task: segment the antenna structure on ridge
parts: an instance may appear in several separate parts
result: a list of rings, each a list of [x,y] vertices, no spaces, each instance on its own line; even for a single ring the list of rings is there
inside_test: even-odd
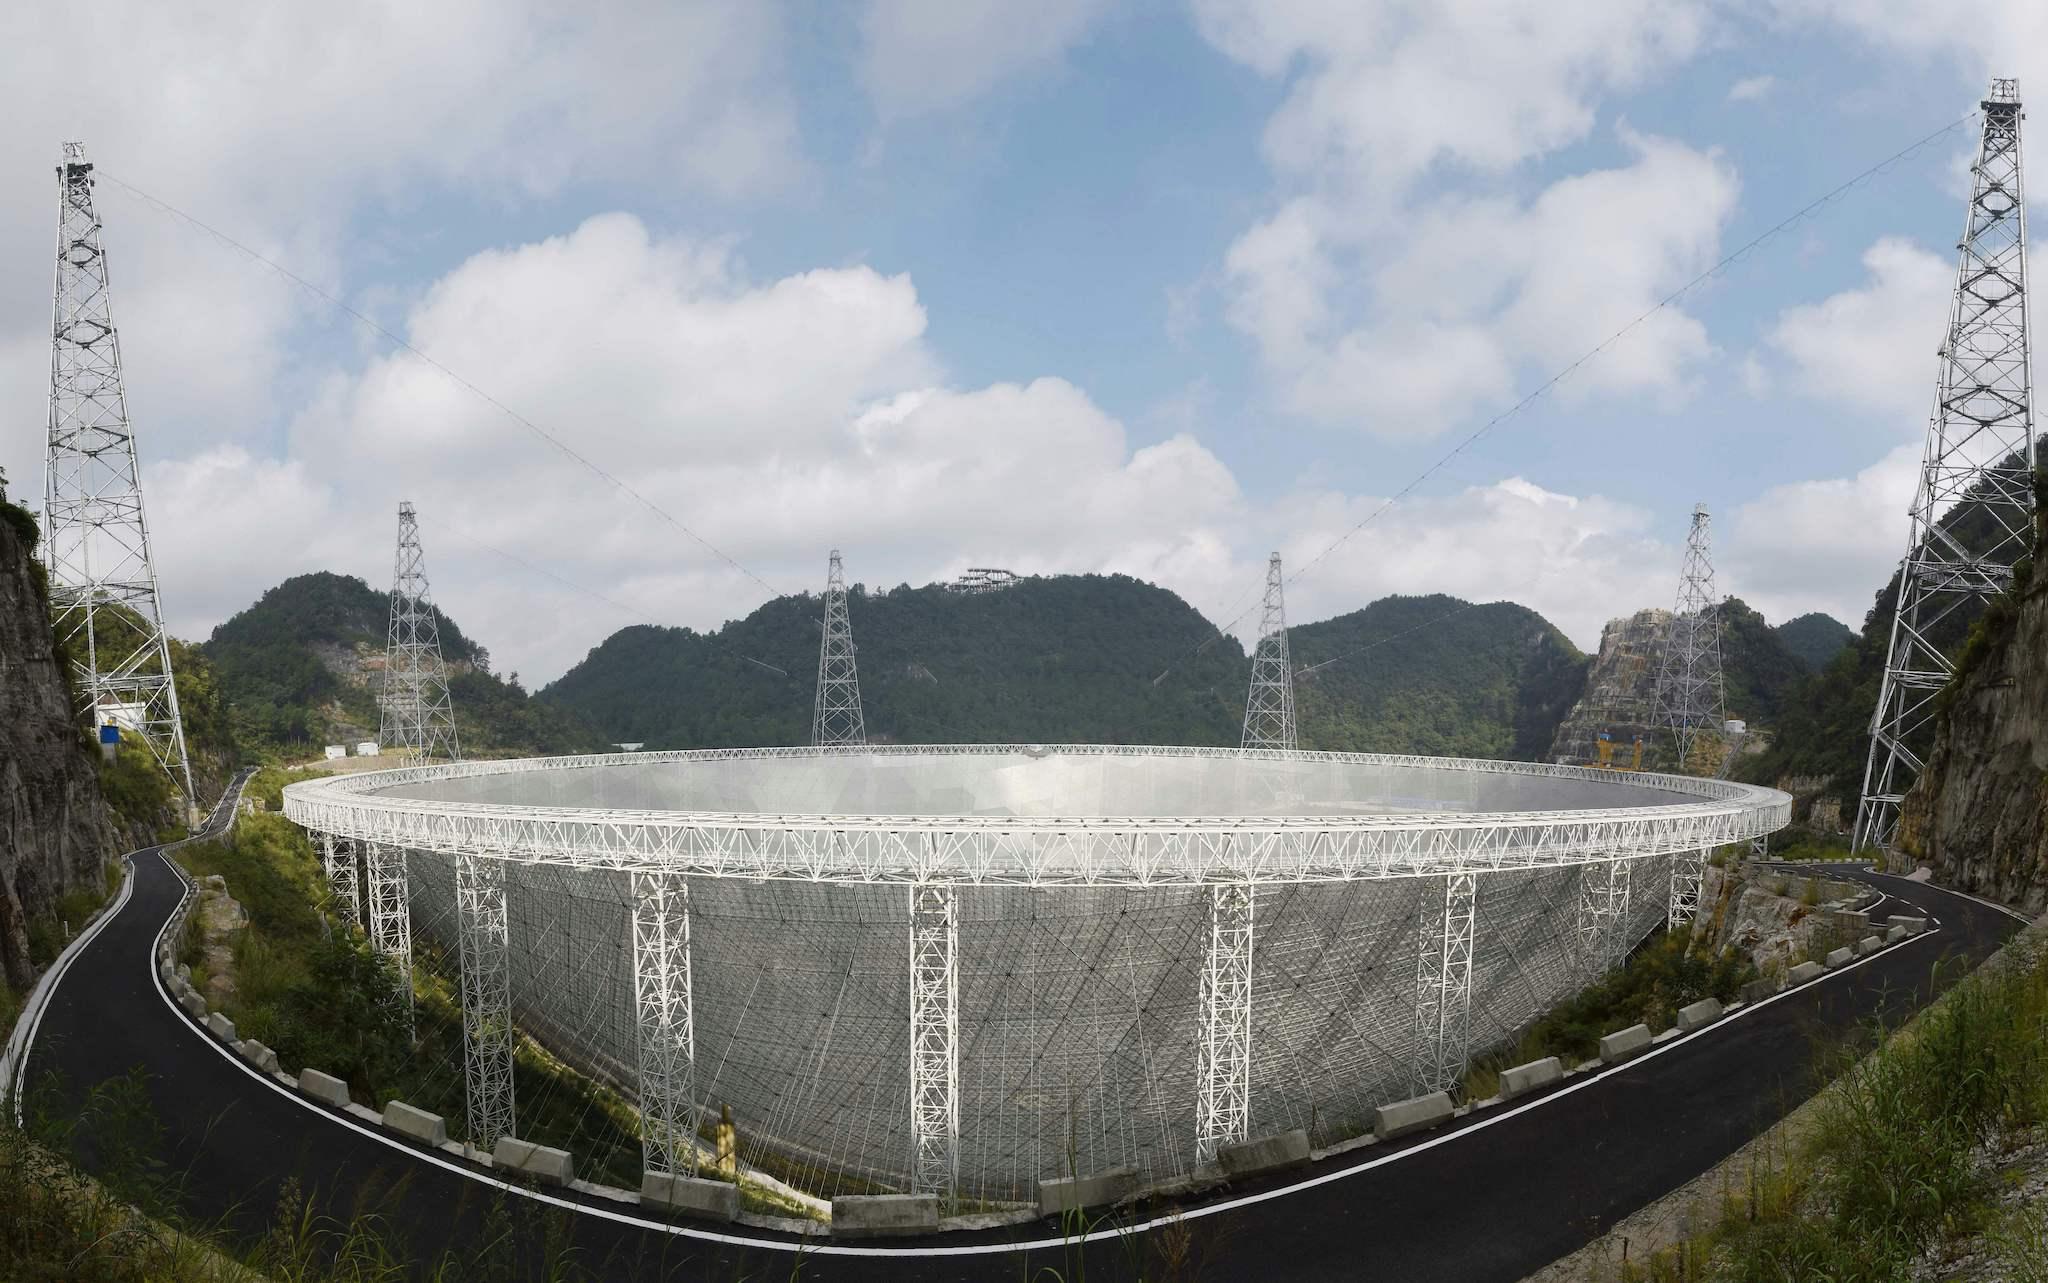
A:
[[[815,703],[812,744],[816,746],[865,744],[865,730],[857,677],[856,660],[840,551],[835,549],[830,552],[827,583],[824,594],[824,615]]]
[[[380,743],[408,762],[426,762],[440,756],[452,762],[461,758],[444,661],[438,636],[438,618],[431,602],[415,508],[410,501],[399,504],[399,532],[395,558],[385,667],[381,695]]]

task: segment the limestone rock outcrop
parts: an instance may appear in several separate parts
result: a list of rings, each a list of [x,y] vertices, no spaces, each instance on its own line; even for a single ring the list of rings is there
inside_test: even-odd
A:
[[[1596,762],[1599,733],[1609,732],[1617,765],[1630,764],[1635,737],[1643,737],[1647,767],[1660,747],[1654,720],[1657,672],[1670,622],[1670,611],[1649,608],[1608,622],[1604,627],[1598,653],[1588,673],[1584,692],[1559,726],[1551,746],[1549,761],[1580,765]]]

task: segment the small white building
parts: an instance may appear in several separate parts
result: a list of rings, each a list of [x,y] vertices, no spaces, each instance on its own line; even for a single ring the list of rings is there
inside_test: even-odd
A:
[[[333,760],[340,759],[346,756],[346,749],[344,745],[334,744],[325,745],[324,755],[327,760]]]
[[[359,741],[356,746],[356,755],[360,757],[374,757],[380,754],[379,744],[375,741]]]

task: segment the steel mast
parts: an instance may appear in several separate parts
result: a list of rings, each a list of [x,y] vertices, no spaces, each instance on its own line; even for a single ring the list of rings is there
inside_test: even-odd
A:
[[[827,583],[824,594],[824,619],[814,711],[813,746],[865,744],[864,722],[858,686],[855,645],[853,641],[840,551],[834,548],[830,554]]]
[[[140,738],[184,794],[188,812],[194,809],[194,791],[148,534],[132,427],[128,416],[118,339],[111,316],[108,275],[92,193],[92,169],[81,143],[63,143],[56,261],[43,546],[55,632],[71,658],[79,698],[92,713],[96,728],[112,723]]]
[[[1295,752],[1299,746],[1284,607],[1281,554],[1276,551],[1270,555],[1259,636],[1252,657],[1252,672],[1241,744],[1244,749],[1276,749]]]
[[[1677,756],[1675,770],[1684,771],[1703,731],[1721,732],[1726,719],[1720,635],[1719,599],[1716,593],[1710,547],[1711,519],[1704,503],[1693,509],[1679,588],[1657,678],[1654,701],[1657,719],[1672,729]]]
[[[1871,741],[1853,848],[1893,846],[1901,800],[1921,770],[1932,732],[1935,700],[1954,670],[1947,648],[1961,613],[2002,593],[2011,583],[2014,564],[2030,554],[2036,448],[2032,429],[2021,146],[2022,108],[2015,79],[1994,79],[1983,109],[1982,134],[1962,240],[1948,331],[1939,351],[1937,390],[1916,494],[1910,509],[1911,535],[1898,577],[1899,589],[1884,678],[1871,723]]]
[[[380,746],[397,749],[400,757],[409,762],[426,762],[439,755],[451,761],[461,758],[438,631],[438,619],[430,598],[415,508],[410,501],[399,503],[399,532],[396,550],[385,668],[380,703],[381,709]]]

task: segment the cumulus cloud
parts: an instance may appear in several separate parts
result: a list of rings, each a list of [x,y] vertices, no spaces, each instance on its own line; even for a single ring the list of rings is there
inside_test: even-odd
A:
[[[1912,443],[1899,445],[1850,477],[1801,481],[1772,487],[1735,511],[1725,546],[1731,582],[1741,585],[1738,594],[1772,620],[1778,620],[1819,609],[1859,628],[1877,590],[1888,579],[1905,549],[1909,531],[1907,511],[1917,480],[1922,446]]]
[[[1107,0],[1042,0],[1026,6],[999,0],[869,0],[861,16],[862,78],[880,116],[889,120],[958,106],[1021,74],[1050,63],[1083,38],[1108,8]]]
[[[1743,78],[1735,82],[1728,90],[1727,97],[1730,102],[1759,102],[1768,97],[1777,85],[1776,76],[1761,74]]]
[[[1928,402],[1954,278],[1953,264],[1909,241],[1889,236],[1874,243],[1862,257],[1869,281],[1816,303],[1791,307],[1781,314],[1768,334],[1768,344],[1790,367],[1798,386],[1808,394],[1879,412],[1876,421],[1888,428],[1919,423]]]

